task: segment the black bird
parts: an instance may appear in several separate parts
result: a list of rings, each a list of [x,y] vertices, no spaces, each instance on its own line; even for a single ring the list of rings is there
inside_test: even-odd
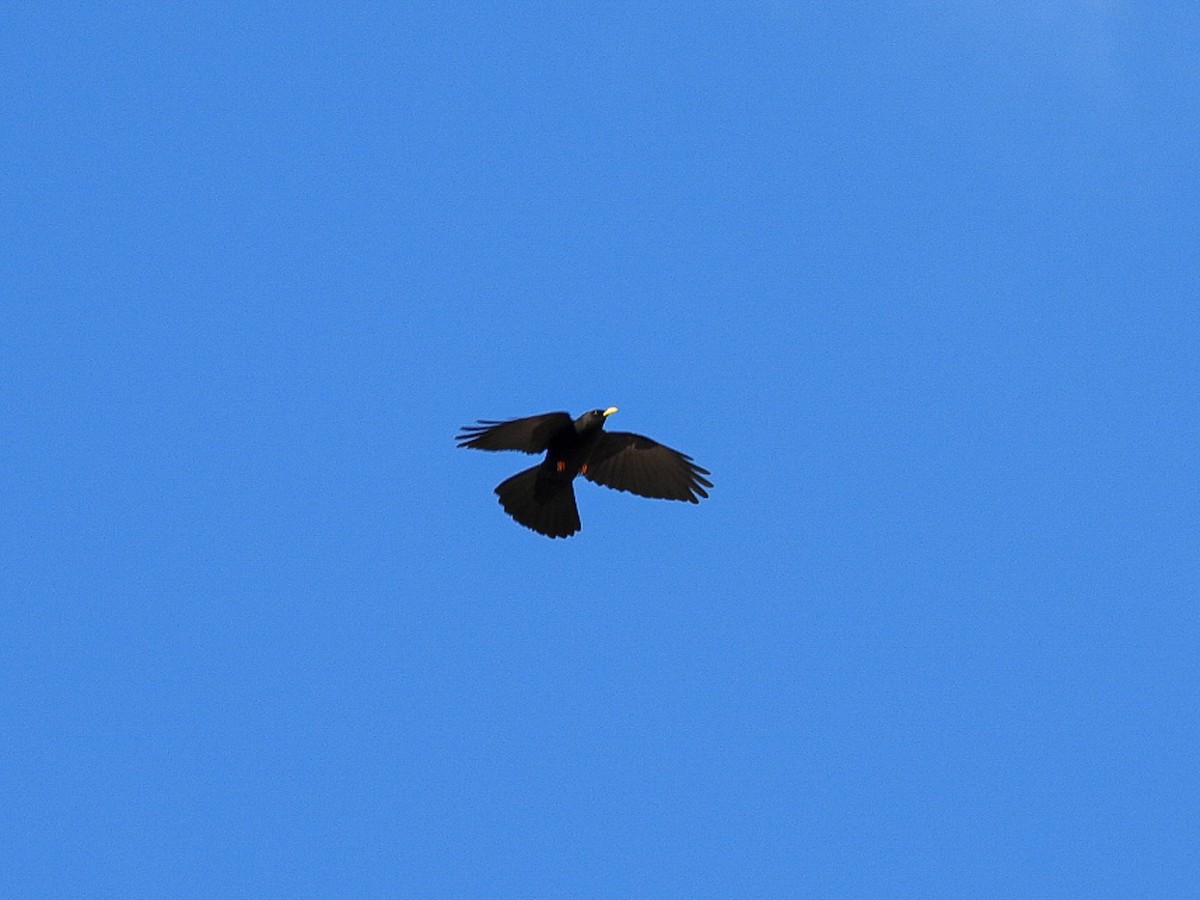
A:
[[[617,410],[616,406],[587,412],[573,421],[565,411],[503,421],[481,420],[477,424],[464,426],[456,437],[457,446],[491,451],[512,450],[533,454],[546,452],[544,461],[505,480],[494,489],[502,506],[518,523],[552,538],[568,537],[581,529],[572,483],[578,474],[600,485],[649,497],[698,503],[713,484],[704,477],[711,473],[693,463],[690,457],[643,436],[631,433],[602,431],[606,419]]]

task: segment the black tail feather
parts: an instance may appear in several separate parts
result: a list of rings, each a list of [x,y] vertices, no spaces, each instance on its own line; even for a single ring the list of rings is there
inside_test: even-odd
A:
[[[579,531],[581,526],[571,481],[539,477],[541,466],[534,466],[507,479],[495,488],[500,504],[511,517],[519,523],[537,532],[552,538],[567,537]]]

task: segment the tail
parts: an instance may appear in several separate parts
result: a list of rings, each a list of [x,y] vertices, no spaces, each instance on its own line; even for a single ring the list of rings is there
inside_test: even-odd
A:
[[[534,466],[507,479],[495,488],[501,506],[517,522],[537,532],[552,538],[567,537],[579,531],[581,526],[571,481],[539,477],[540,466]]]

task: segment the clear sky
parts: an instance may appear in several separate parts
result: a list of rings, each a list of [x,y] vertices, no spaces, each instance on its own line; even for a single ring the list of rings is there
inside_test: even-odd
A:
[[[1200,493],[1196,485],[1200,348],[1200,5],[1104,0],[917,3],[797,2],[5,4],[0,16],[0,722],[0,893],[10,897],[1194,897],[1200,878]],[[552,542],[508,520],[491,490],[532,458],[454,449],[454,431],[471,420],[620,406],[609,427],[652,435],[710,468],[715,488],[700,506],[642,499],[579,482],[580,535]]]

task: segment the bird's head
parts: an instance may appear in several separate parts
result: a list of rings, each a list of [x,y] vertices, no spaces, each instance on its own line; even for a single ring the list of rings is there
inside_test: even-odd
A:
[[[618,407],[611,406],[606,409],[594,409],[583,414],[575,423],[577,432],[582,432],[603,427],[605,421],[607,417],[618,411]]]

